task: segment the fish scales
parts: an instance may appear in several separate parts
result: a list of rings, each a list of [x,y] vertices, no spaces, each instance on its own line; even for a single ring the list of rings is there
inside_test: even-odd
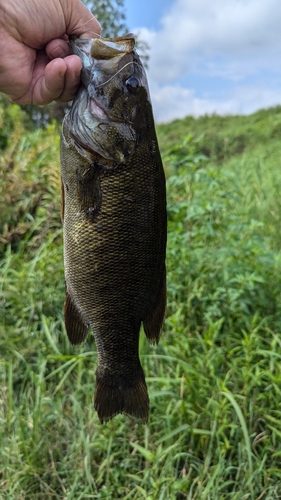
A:
[[[73,42],[74,52],[77,44],[81,44],[77,51],[83,61],[84,85],[75,99],[71,112],[64,119],[61,143],[62,201],[66,290],[65,317],[66,330],[71,342],[77,344],[85,340],[90,327],[93,331],[98,353],[98,366],[96,374],[95,407],[101,421],[107,421],[118,413],[125,413],[145,423],[148,419],[149,401],[143,370],[140,363],[138,351],[140,326],[142,321],[148,341],[158,342],[164,318],[166,299],[165,264],[166,234],[166,212],[165,179],[155,131],[145,74],[141,63],[132,47],[132,36],[110,40],[115,46],[112,67],[107,63],[111,59],[106,43],[102,47],[102,57],[107,59],[98,60],[91,55],[91,45],[81,40]],[[111,77],[102,96],[96,88]],[[129,88],[129,93],[124,83],[137,84],[137,90]],[[87,135],[81,124],[87,116]],[[132,58],[139,66],[130,64]]]

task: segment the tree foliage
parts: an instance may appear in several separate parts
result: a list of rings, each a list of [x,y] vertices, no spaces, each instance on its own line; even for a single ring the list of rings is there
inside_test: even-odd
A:
[[[124,0],[95,0],[94,2],[91,0],[83,0],[84,2],[94,15],[99,21],[102,27],[102,37],[115,37],[121,34],[129,31],[126,25],[125,20],[126,17],[124,11]]]

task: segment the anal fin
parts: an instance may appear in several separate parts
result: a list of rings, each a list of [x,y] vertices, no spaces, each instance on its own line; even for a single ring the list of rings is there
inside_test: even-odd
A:
[[[66,299],[64,305],[64,317],[66,329],[69,341],[74,345],[80,344],[86,340],[89,329],[88,325],[84,322],[77,308],[73,302],[68,292],[66,290]]]

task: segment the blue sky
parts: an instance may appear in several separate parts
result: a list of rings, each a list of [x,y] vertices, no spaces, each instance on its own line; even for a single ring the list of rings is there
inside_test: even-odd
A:
[[[213,113],[224,114],[248,114],[258,109],[281,104],[281,0],[178,0],[125,0],[128,27],[131,31],[140,32],[141,38],[147,41],[150,47],[150,58],[148,76],[155,117],[157,122],[165,122],[190,114],[196,116]]]
[[[149,29],[159,29],[161,25],[160,24],[160,20],[162,16],[169,12],[169,7],[170,9],[173,0],[144,0],[140,1],[130,0],[125,0],[125,5],[127,20],[127,24],[129,28],[134,27],[138,27],[143,26]]]

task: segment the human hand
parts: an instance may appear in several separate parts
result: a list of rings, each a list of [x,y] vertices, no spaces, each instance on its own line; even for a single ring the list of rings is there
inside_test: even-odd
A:
[[[0,5],[0,92],[4,93],[14,102],[22,104],[47,104],[53,100],[68,101],[73,98],[80,84],[80,73],[82,65],[80,58],[75,55],[70,55],[70,51],[67,41],[67,35],[74,34],[83,38],[91,38],[98,37],[102,31],[98,22],[83,3],[79,0],[1,0]]]

